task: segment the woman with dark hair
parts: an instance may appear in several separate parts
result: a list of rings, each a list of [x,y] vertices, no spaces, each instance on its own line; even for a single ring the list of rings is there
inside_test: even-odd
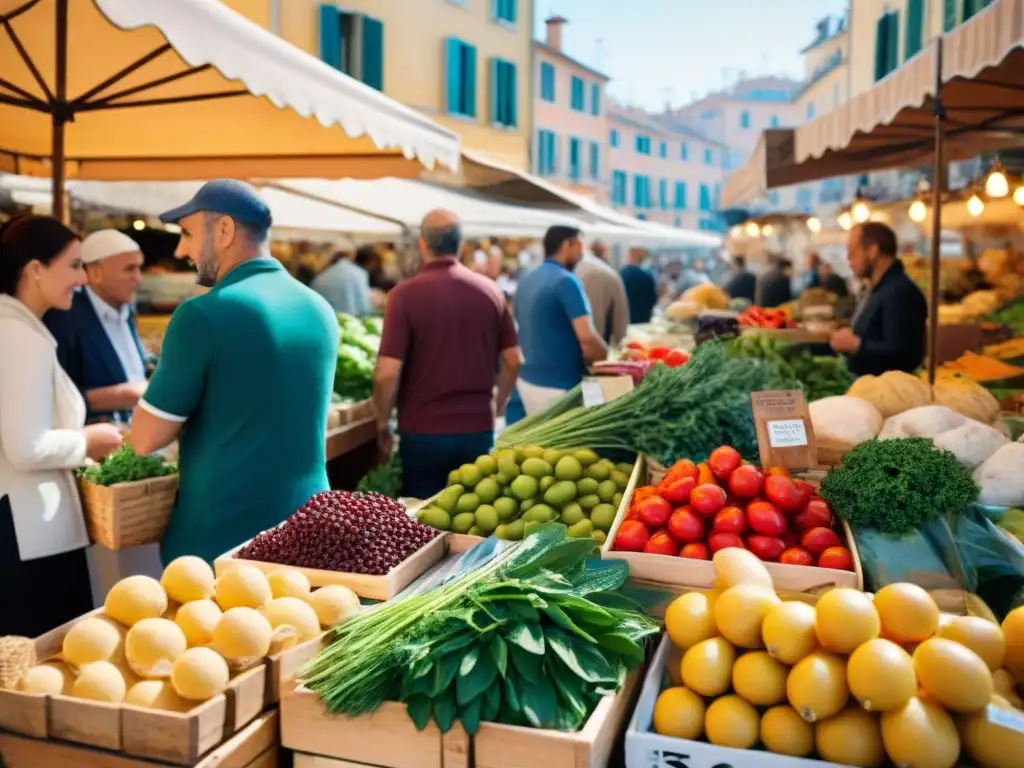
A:
[[[85,548],[89,542],[73,471],[88,459],[100,460],[121,446],[122,434],[109,423],[84,427],[86,408],[81,394],[58,363],[55,340],[40,318],[49,310],[69,310],[75,290],[86,283],[79,236],[52,217],[23,216],[0,226],[0,415],[0,579],[6,586],[0,593],[0,635],[36,636],[92,609],[92,599]]]

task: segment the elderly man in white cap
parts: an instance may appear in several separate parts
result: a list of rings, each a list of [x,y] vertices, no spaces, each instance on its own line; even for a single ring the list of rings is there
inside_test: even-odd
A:
[[[84,239],[82,250],[88,285],[75,295],[71,309],[66,312],[50,311],[43,320],[57,341],[59,359],[62,366],[81,391],[86,401],[89,421],[112,420],[127,423],[136,404],[146,388],[145,355],[138,336],[132,305],[141,282],[142,255],[138,244],[130,237],[116,230],[108,229],[92,233]]]

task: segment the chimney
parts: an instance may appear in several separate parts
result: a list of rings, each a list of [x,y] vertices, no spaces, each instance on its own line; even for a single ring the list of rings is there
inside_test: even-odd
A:
[[[545,20],[547,30],[546,37],[546,44],[550,47],[560,51],[562,50],[562,37],[564,25],[568,23],[567,19],[563,17],[555,15]]]

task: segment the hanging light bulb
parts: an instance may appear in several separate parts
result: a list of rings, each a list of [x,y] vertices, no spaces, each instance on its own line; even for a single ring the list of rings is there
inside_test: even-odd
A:
[[[145,229],[146,225],[144,220],[137,219],[133,221],[132,227],[137,231],[141,231]]]
[[[911,220],[916,223],[923,222],[927,216],[927,208],[923,201],[919,200],[915,200],[910,206],[908,210],[908,215]]]
[[[993,198],[1001,198],[1006,197],[1009,193],[1009,184],[1006,176],[1001,169],[1001,167],[997,164],[988,176],[985,185],[985,192],[988,197]]]
[[[730,237],[737,237],[741,235],[743,230],[738,224],[730,228],[729,233]]]
[[[968,200],[966,204],[967,210],[970,215],[974,217],[980,216],[983,212],[985,207],[984,203],[977,194],[973,194]]]
[[[1024,206],[1024,185],[1023,185],[1016,188],[1013,195],[1013,200],[1017,205]]]
[[[750,237],[759,237],[761,233],[761,229],[756,222],[749,222],[746,226],[746,234]]]
[[[858,201],[853,206],[851,210],[853,219],[855,222],[860,223],[866,222],[870,216],[870,210],[867,204],[862,201]]]
[[[774,227],[769,224],[762,227],[762,234],[766,237],[771,236],[774,231]]]
[[[838,217],[838,225],[844,230],[848,231],[852,229],[853,221],[850,213],[843,211]]]
[[[822,224],[819,218],[812,216],[807,219],[806,224],[809,231],[813,233],[817,233],[821,231],[822,227]]]

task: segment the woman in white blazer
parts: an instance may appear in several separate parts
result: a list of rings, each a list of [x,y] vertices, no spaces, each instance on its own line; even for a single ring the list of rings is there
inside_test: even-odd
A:
[[[109,423],[84,427],[86,408],[80,393],[57,362],[55,340],[40,319],[49,309],[69,310],[74,290],[86,282],[78,236],[60,222],[49,217],[23,216],[0,226],[0,575],[0,634],[35,637],[93,608],[85,549],[89,543],[73,471],[88,458],[100,460],[121,445],[122,434]]]

